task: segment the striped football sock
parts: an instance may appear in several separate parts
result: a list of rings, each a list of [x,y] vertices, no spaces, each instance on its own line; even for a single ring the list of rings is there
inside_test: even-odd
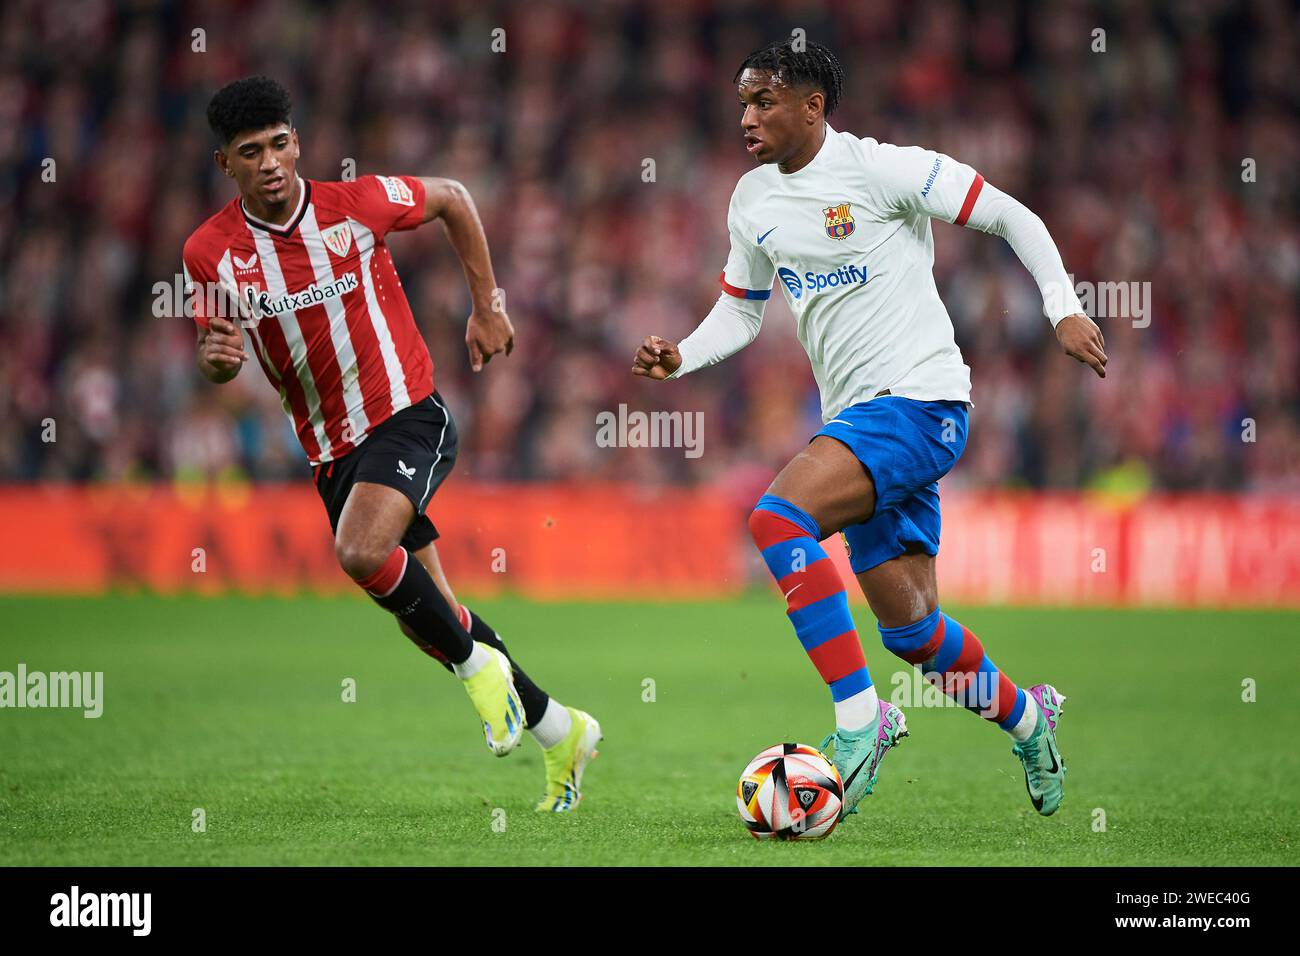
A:
[[[787,613],[799,640],[831,692],[838,728],[856,732],[874,723],[878,717],[878,700],[848,606],[847,595],[840,575],[819,543],[819,530],[811,516],[791,503],[773,495],[763,495],[749,519],[750,532],[788,604]]]
[[[1038,711],[1036,702],[993,664],[976,635],[950,616],[937,609],[918,622],[898,628],[879,628],[885,647],[900,658],[920,668],[925,677],[964,707],[995,723],[1019,741],[1027,739],[1035,728]]]
[[[542,720],[548,709],[550,698],[519,666],[512,656],[498,633],[477,614],[464,605],[459,605],[459,620],[475,641],[495,648],[505,654],[510,661],[515,684],[525,711],[525,727],[531,730]],[[552,718],[552,724],[548,724],[548,728],[562,726],[568,716],[567,711],[559,704],[564,715]],[[549,729],[542,732],[549,739]],[[544,748],[553,744],[543,743]],[[564,736],[569,732],[566,726]]]
[[[400,545],[393,550],[383,564],[369,576],[356,581],[376,603],[388,610],[413,634],[420,644],[430,646],[453,666],[463,665],[470,659],[475,647],[474,641],[461,622],[458,611],[452,609],[423,564]]]

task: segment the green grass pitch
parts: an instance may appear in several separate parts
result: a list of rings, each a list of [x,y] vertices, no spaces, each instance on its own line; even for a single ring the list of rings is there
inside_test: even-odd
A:
[[[105,706],[99,720],[68,710],[0,709],[0,865],[457,865],[892,865],[1275,865],[1296,863],[1300,656],[1295,652],[1300,613],[953,608],[982,639],[994,660],[1024,685],[1048,679],[1068,696],[1059,740],[1069,769],[1064,805],[1051,819],[1033,813],[1007,736],[966,711],[936,707],[906,707],[912,736],[885,762],[876,793],[825,842],[799,844],[757,843],[736,816],[736,777],[752,754],[783,739],[817,744],[832,719],[828,696],[771,595],[726,602],[540,604],[512,598],[474,603],[544,688],[601,719],[606,737],[577,814],[541,816],[530,809],[543,784],[540,752],[530,738],[505,760],[488,754],[468,700],[453,678],[413,648],[384,614],[362,598],[170,598],[120,595],[101,598],[0,597],[0,671],[103,671]],[[856,610],[876,685],[887,695],[903,665],[881,648],[869,614]],[[356,702],[342,701],[345,677],[356,680]],[[1257,701],[1241,700],[1246,678],[1257,681]],[[206,833],[192,831],[194,808],[206,813]]]

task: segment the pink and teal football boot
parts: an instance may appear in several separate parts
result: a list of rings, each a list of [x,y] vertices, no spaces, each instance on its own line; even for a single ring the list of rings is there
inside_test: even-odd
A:
[[[841,818],[856,812],[859,801],[873,790],[884,755],[909,733],[901,709],[890,703],[880,700],[878,720],[860,731],[850,732],[837,728],[836,732],[823,740],[820,748],[824,755],[833,760],[843,785]]]
[[[1056,740],[1055,733],[1065,699],[1052,685],[1040,684],[1027,689],[1039,706],[1038,722],[1034,732],[1025,742],[1014,744],[1012,752],[1021,760],[1025,770],[1027,790],[1036,811],[1046,817],[1055,812],[1062,800],[1064,779],[1066,771]]]

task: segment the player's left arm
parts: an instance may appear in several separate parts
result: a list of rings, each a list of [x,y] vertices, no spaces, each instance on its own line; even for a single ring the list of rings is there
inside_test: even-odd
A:
[[[970,206],[964,225],[1005,239],[1034,279],[1044,297],[1044,311],[1052,322],[1059,342],[1067,354],[1092,368],[1100,378],[1105,378],[1107,359],[1102,331],[1084,312],[1066,272],[1058,250],[1041,218],[1011,196],[984,182],[980,176],[971,186],[978,193],[963,206]]]
[[[1058,340],[1066,353],[1089,366],[1104,379],[1107,358],[1100,328],[1084,313],[1056,246],[1041,219],[1018,201],[986,182],[973,168],[941,153],[918,147],[903,147],[863,140],[864,155],[875,171],[879,202],[894,215],[924,215],[999,236],[1007,240],[1036,283],[1043,297],[1044,311],[1054,327]]]
[[[441,219],[449,239],[461,262],[471,295],[472,309],[468,322],[465,340],[473,370],[477,372],[496,354],[503,352],[508,355],[513,350],[513,327],[505,310],[504,299],[496,284],[487,241],[476,207],[468,190],[458,181],[442,178],[420,178],[425,194],[423,223]]]

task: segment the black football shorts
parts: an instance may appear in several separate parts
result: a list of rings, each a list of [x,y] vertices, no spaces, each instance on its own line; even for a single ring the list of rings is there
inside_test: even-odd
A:
[[[412,502],[416,513],[400,544],[409,551],[417,551],[438,538],[438,533],[425,511],[432,496],[451,471],[457,455],[458,437],[456,425],[437,391],[420,402],[400,411],[374,428],[357,448],[345,456],[316,466],[313,473],[316,487],[326,507],[332,531],[336,532],[339,519],[353,486],[358,482],[371,482],[397,489]]]

